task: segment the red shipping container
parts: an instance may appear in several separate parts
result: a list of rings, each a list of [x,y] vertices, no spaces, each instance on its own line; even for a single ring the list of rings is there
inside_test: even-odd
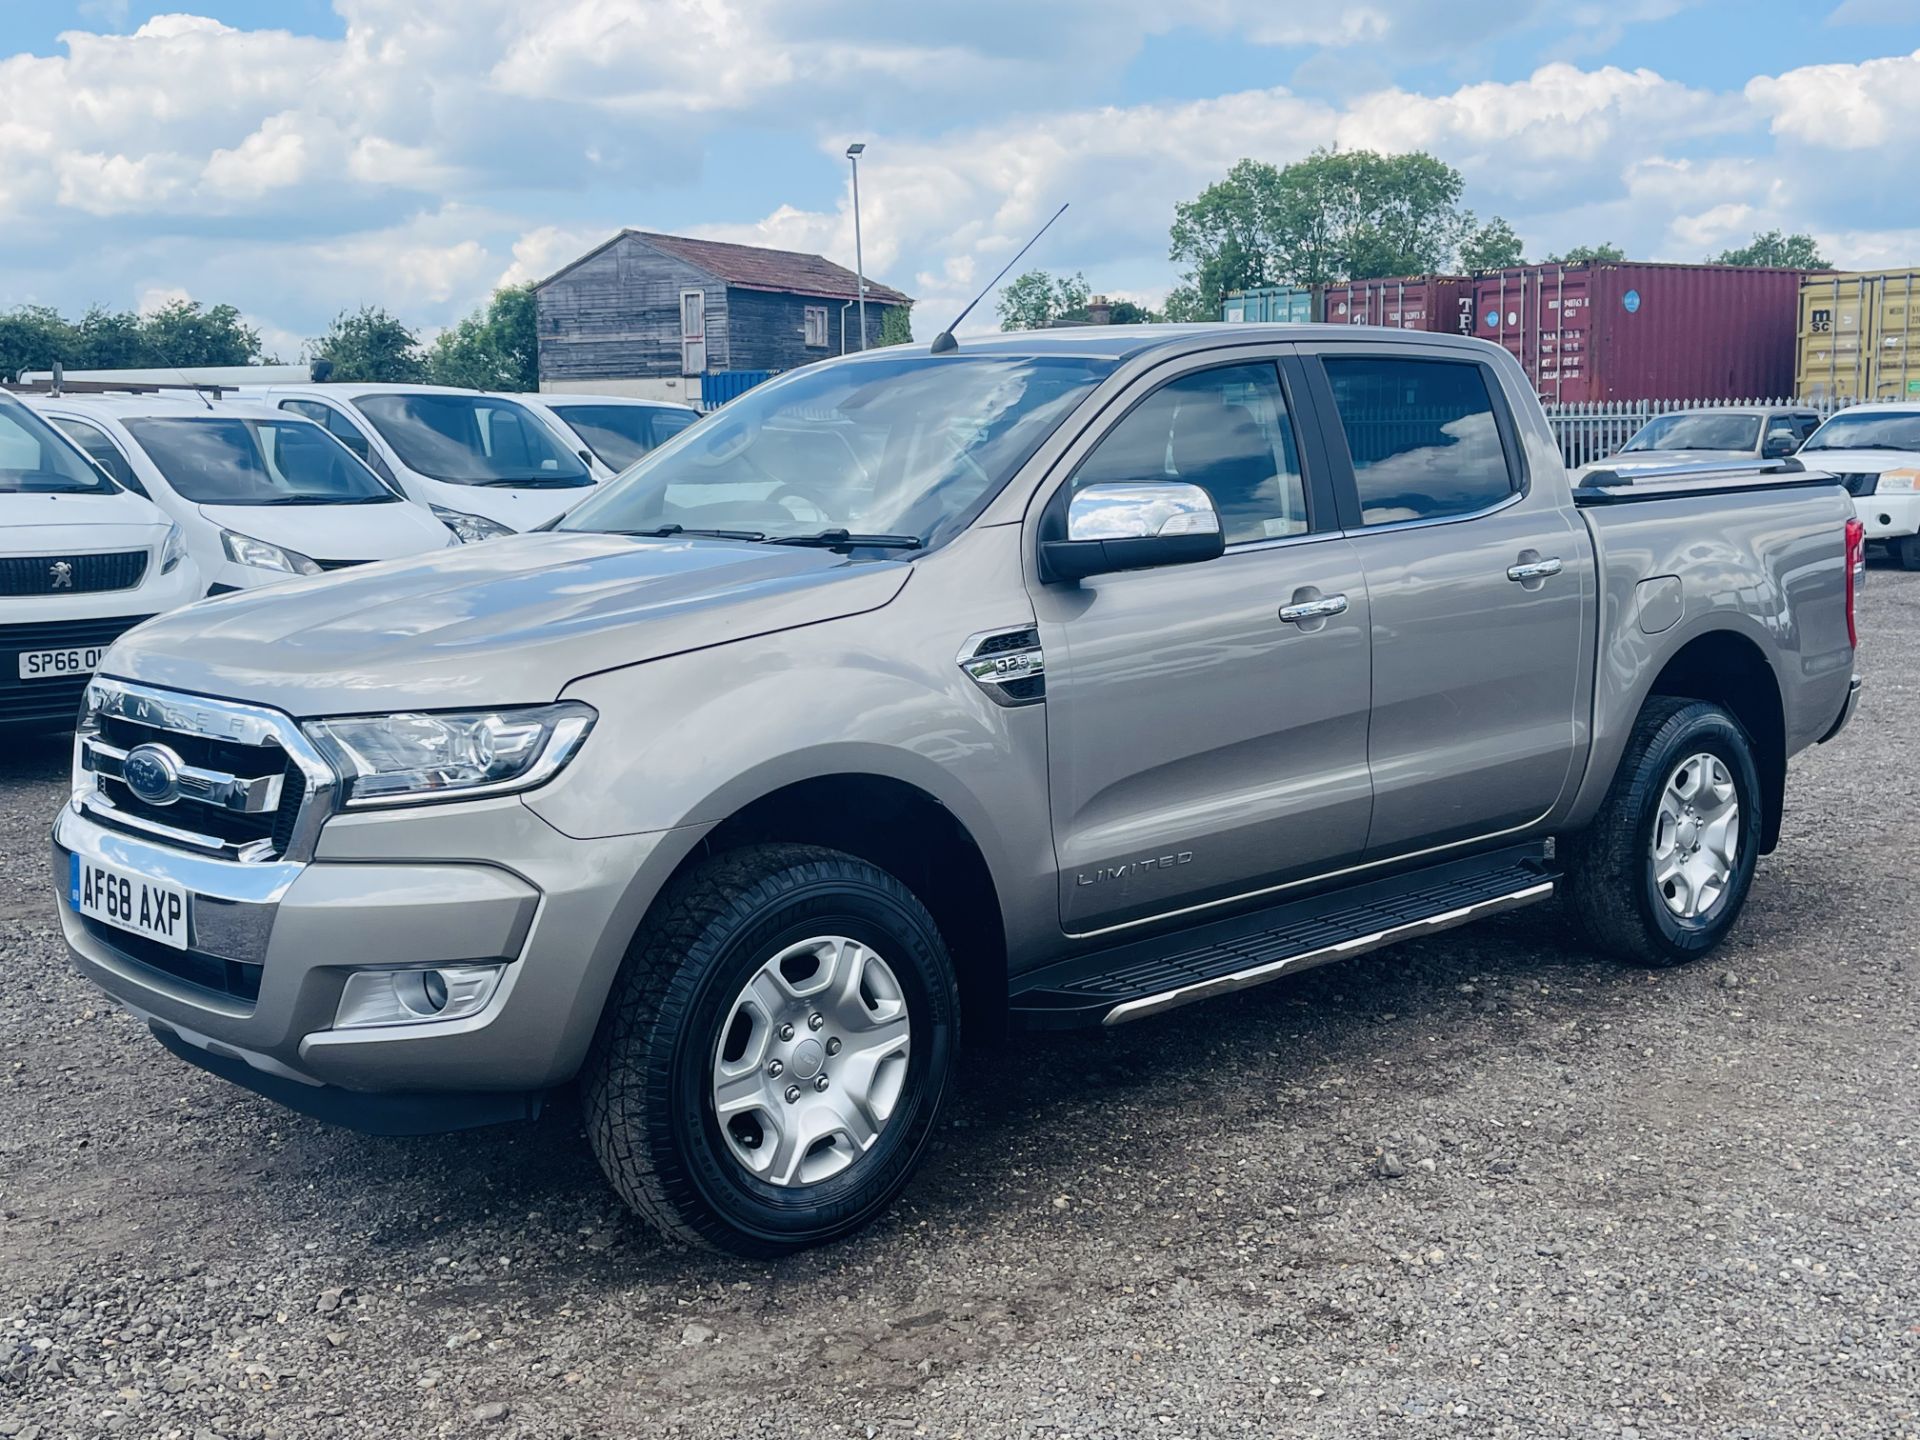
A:
[[[1473,281],[1469,277],[1424,275],[1355,281],[1326,286],[1324,312],[1327,323],[1383,326],[1395,328],[1467,334],[1475,333]]]
[[[1474,284],[1475,336],[1501,344],[1517,357],[1544,402],[1590,403],[1606,401],[1745,400],[1788,396],[1793,387],[1801,271],[1725,266],[1590,263],[1566,266],[1541,264],[1483,273]]]

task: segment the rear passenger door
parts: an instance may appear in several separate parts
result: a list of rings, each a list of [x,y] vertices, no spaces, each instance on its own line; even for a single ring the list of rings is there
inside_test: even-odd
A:
[[[1578,707],[1593,579],[1589,539],[1560,486],[1532,485],[1514,421],[1493,365],[1454,348],[1321,346],[1315,378],[1342,514],[1365,575],[1371,610],[1372,702],[1369,755],[1374,797],[1366,855],[1372,860],[1516,829],[1546,817],[1566,786],[1585,731]]]
[[[1033,603],[1046,656],[1049,780],[1063,925],[1080,936],[1250,893],[1353,861],[1365,842],[1370,800],[1366,760],[1368,702],[1367,597],[1354,550],[1339,532],[1316,429],[1300,425],[1276,356],[1248,359],[1194,358],[1146,376],[1063,460],[1069,476],[1047,500],[1052,507],[1087,484],[1186,481],[1209,491],[1220,517],[1227,551],[1215,560],[1035,586]],[[1304,614],[1313,602],[1334,602],[1332,614]]]

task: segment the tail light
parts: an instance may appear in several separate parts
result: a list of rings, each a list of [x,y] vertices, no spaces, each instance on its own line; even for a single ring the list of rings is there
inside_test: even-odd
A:
[[[1845,533],[1846,567],[1846,617],[1850,645],[1857,648],[1856,603],[1857,592],[1865,573],[1865,536],[1863,523],[1857,517],[1846,520]]]

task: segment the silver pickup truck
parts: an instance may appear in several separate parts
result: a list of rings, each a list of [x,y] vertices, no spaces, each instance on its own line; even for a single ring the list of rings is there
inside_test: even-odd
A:
[[[1349,327],[1093,327],[883,350],[811,366],[754,389],[653,452],[543,532],[213,600],[138,627],[106,655],[79,717],[71,797],[52,830],[52,876],[74,962],[180,1057],[305,1112],[391,1134],[522,1118],[577,1079],[591,1142],[618,1192],[670,1235],[763,1256],[842,1236],[872,1218],[906,1183],[935,1126],[962,1032],[1120,1023],[1556,895],[1590,946],[1640,965],[1686,962],[1722,940],[1780,833],[1788,758],[1844,726],[1855,704],[1853,594],[1862,541],[1849,496],[1827,476],[1718,470],[1571,489],[1543,413],[1511,357],[1473,339]]]

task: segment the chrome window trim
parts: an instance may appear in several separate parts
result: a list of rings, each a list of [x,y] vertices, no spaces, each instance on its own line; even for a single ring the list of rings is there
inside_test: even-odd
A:
[[[312,859],[323,822],[337,807],[339,784],[336,774],[290,716],[272,709],[166,690],[110,677],[96,676],[88,687],[74,750],[72,809],[96,814],[116,809],[109,798],[99,792],[94,771],[85,764],[90,744],[96,742],[96,717],[105,714],[155,728],[264,748],[277,746],[297,768],[306,783],[287,849],[278,857],[257,842],[239,848],[215,841],[216,851],[232,852],[235,864],[257,864],[270,858],[298,862]],[[123,812],[112,815],[111,825],[125,825],[155,834],[179,836],[184,845],[212,839],[152,822],[140,822]]]

